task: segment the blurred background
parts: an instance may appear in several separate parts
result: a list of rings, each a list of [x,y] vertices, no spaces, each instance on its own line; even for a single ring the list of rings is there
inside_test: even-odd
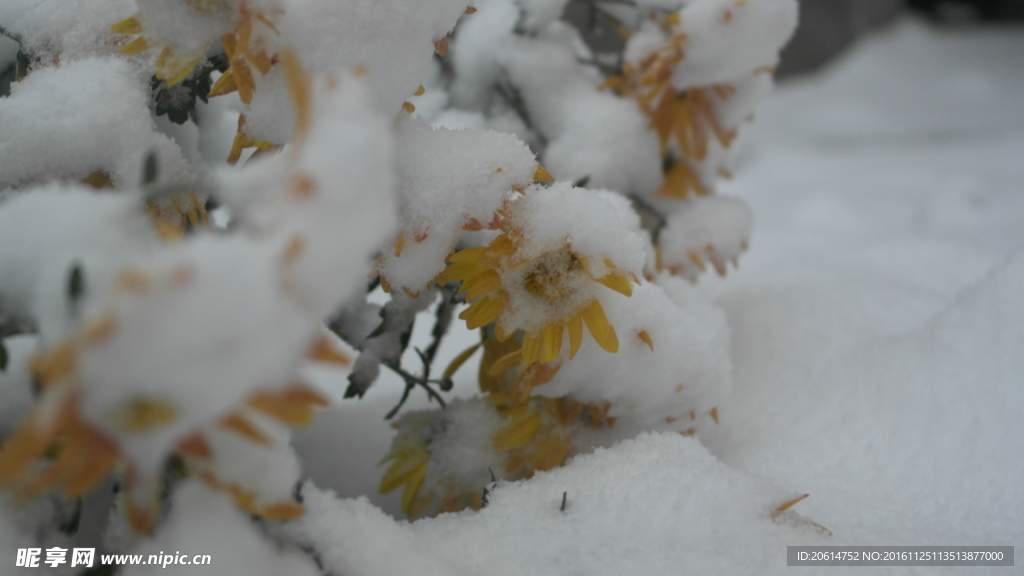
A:
[[[898,15],[910,12],[922,15],[939,25],[954,26],[980,22],[1024,21],[1024,0],[800,0],[800,24],[794,38],[783,52],[778,76],[783,77],[815,71],[840,54],[866,32],[892,21]]]

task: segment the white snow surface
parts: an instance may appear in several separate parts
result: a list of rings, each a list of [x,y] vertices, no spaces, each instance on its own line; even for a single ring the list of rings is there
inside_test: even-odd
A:
[[[493,220],[495,211],[513,195],[513,188],[523,189],[532,182],[537,163],[530,149],[513,135],[491,131],[435,129],[418,119],[409,119],[400,123],[396,133],[397,194],[400,200],[402,246],[401,257],[393,250],[385,251],[377,269],[392,285],[418,291],[433,284],[433,280],[445,267],[445,258],[452,252],[464,226],[474,221],[485,226]]]
[[[777,63],[778,51],[790,38],[797,22],[798,5],[796,0],[762,0],[754,2],[738,2],[734,0],[702,0],[685,7],[679,12],[681,20],[679,31],[688,37],[685,43],[686,57],[674,70],[672,84],[681,91],[694,86],[704,86],[730,81],[764,67],[774,67]]]
[[[761,109],[733,180],[722,191],[748,201],[756,220],[750,250],[727,279],[703,275],[697,288],[724,310],[730,329],[734,388],[718,405],[721,424],[700,426],[699,443],[669,433],[645,436],[571,461],[567,466],[522,483],[498,486],[487,509],[403,524],[394,522],[374,506],[397,514],[399,494],[376,495],[381,470],[372,467],[388,450],[387,424],[378,419],[394,404],[402,385],[385,377],[360,403],[345,402],[295,438],[309,478],[349,500],[307,489],[306,501],[328,504],[291,528],[321,552],[325,565],[345,574],[397,573],[678,574],[786,574],[786,544],[955,544],[1022,545],[1024,420],[1019,418],[1024,339],[1024,234],[1018,222],[1024,211],[1024,117],[1019,114],[1024,77],[1018,57],[1024,50],[1020,29],[936,30],[907,20],[865,42],[821,75],[785,85]],[[792,510],[830,529],[830,538],[790,517],[776,525],[767,518],[772,507],[800,492],[811,495]],[[961,568],[855,568],[858,574],[954,574]],[[479,338],[466,331],[441,347],[443,361]],[[473,394],[475,370],[465,369],[456,376],[456,392]],[[419,326],[412,343],[427,341],[429,328]],[[558,511],[563,490],[569,493],[566,513]],[[315,456],[331,445],[335,459]],[[1013,573],[1013,568],[989,568],[986,573]],[[416,397],[407,409],[427,406]]]
[[[135,187],[141,180],[143,162],[148,152],[156,153],[160,168],[159,179],[163,182],[181,181],[192,173],[177,145],[168,137],[159,133],[150,117],[148,97],[127,61],[114,57],[98,57],[73,61],[59,66],[38,69],[13,86],[11,95],[0,100],[0,163],[4,168],[0,181],[0,189],[17,185],[38,184],[45,176],[81,179],[98,170],[106,171],[118,188]],[[54,167],[59,167],[60,173],[54,174]]]

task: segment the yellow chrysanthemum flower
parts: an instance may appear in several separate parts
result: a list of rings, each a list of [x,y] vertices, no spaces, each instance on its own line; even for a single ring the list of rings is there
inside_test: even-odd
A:
[[[673,68],[684,60],[687,36],[681,32],[670,36],[666,45],[652,52],[637,64],[625,63],[622,75],[608,78],[601,87],[615,89],[621,96],[635,99],[640,109],[650,121],[650,129],[658,133],[663,155],[667,153],[671,142],[675,142],[682,157],[676,158],[666,173],[664,182],[655,195],[683,200],[693,194],[704,195],[710,193],[710,186],[700,178],[698,167],[707,157],[709,140],[713,137],[725,148],[729,148],[736,135],[736,131],[727,129],[719,119],[717,108],[728,100],[736,91],[735,87],[725,84],[690,88],[681,92],[672,86]],[[669,30],[678,23],[678,12],[666,16],[664,27]],[[725,177],[730,177],[729,173],[720,173]]]
[[[524,332],[521,350],[497,361],[502,365],[514,366],[520,359],[527,364],[550,362],[560,355],[564,334],[568,333],[570,359],[574,356],[581,345],[584,324],[601,348],[613,353],[618,350],[618,339],[594,290],[594,283],[600,284],[627,296],[632,295],[632,283],[640,283],[634,275],[618,270],[610,260],[604,259],[604,275],[592,273],[587,259],[574,251],[568,240],[560,248],[526,260],[516,255],[521,246],[529,241],[506,218],[503,222],[504,232],[487,246],[462,250],[449,257],[450,264],[441,275],[442,280],[463,282],[459,292],[473,304],[458,316],[467,321],[467,328],[474,329],[496,322],[494,330],[497,339],[503,343],[521,328]],[[517,309],[526,309],[530,318],[518,313]]]
[[[393,426],[399,430],[389,453],[380,463],[390,463],[378,487],[383,495],[402,488],[402,511],[412,519],[428,513],[457,511],[468,508],[479,509],[483,503],[483,489],[491,473],[504,480],[517,480],[531,477],[535,473],[560,466],[577,451],[576,436],[587,428],[613,427],[615,419],[607,417],[608,404],[588,405],[565,398],[554,399],[533,397],[508,411],[495,405],[493,395],[463,401],[456,410],[482,411],[491,415],[492,428],[450,431],[458,416],[452,417],[446,409],[409,413]],[[485,435],[484,445],[490,455],[472,459],[479,473],[469,482],[464,471],[446,467],[445,452],[463,455],[479,450],[475,445],[477,435]],[[474,438],[465,438],[467,432],[474,432]],[[486,422],[487,418],[476,418],[475,422]]]

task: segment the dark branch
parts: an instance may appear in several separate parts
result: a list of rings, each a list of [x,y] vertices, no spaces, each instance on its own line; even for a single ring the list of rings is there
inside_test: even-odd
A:
[[[632,201],[637,209],[650,217],[654,222],[654,229],[652,232],[652,243],[657,244],[659,239],[660,233],[667,223],[666,217],[655,207],[637,194],[632,194],[628,196]]]

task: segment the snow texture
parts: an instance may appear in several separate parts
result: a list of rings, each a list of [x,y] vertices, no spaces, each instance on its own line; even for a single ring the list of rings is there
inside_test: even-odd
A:
[[[434,278],[445,268],[445,259],[453,250],[464,227],[478,228],[492,222],[496,211],[511,197],[515,188],[522,189],[532,183],[537,164],[532,152],[513,135],[489,131],[467,131],[432,128],[421,121],[410,119],[401,123],[395,134],[397,171],[401,226],[393,250],[385,251],[378,269],[391,285],[417,291],[433,285]]]
[[[797,0],[761,0],[754,2],[738,2],[734,0],[701,0],[684,7],[679,13],[681,21],[678,31],[686,35],[686,57],[673,71],[673,85],[680,90],[697,86],[704,86],[726,82],[751,73],[760,68],[773,67],[777,64],[778,52],[788,41],[797,23]]]
[[[182,181],[192,173],[179,148],[172,140],[158,132],[150,116],[148,96],[128,64],[118,57],[84,59],[34,71],[21,82],[13,84],[11,96],[0,100],[0,162],[4,167],[0,180],[0,188],[41,183],[50,178],[81,179],[96,171],[104,171],[111,177],[115,186],[125,188],[137,186],[142,180],[143,161],[148,153],[155,153],[160,165],[159,182]]]
[[[567,467],[536,475],[531,481],[499,486],[492,493],[488,507],[478,513],[451,514],[410,525],[393,521],[365,500],[339,500],[332,494],[308,486],[303,493],[313,512],[287,527],[303,543],[317,550],[329,571],[356,575],[412,571],[426,575],[478,573],[482,567],[495,574],[624,574],[643,566],[644,573],[674,573],[683,568],[694,573],[761,573],[765,557],[783,557],[786,544],[825,544],[828,540],[794,514],[773,522],[770,511],[796,495],[725,467],[695,441],[672,434],[648,434],[573,460]],[[731,553],[730,543],[743,542],[742,552]],[[565,511],[559,511],[563,492],[567,493]],[[403,554],[387,553],[397,545]],[[715,529],[706,529],[712,520]]]

